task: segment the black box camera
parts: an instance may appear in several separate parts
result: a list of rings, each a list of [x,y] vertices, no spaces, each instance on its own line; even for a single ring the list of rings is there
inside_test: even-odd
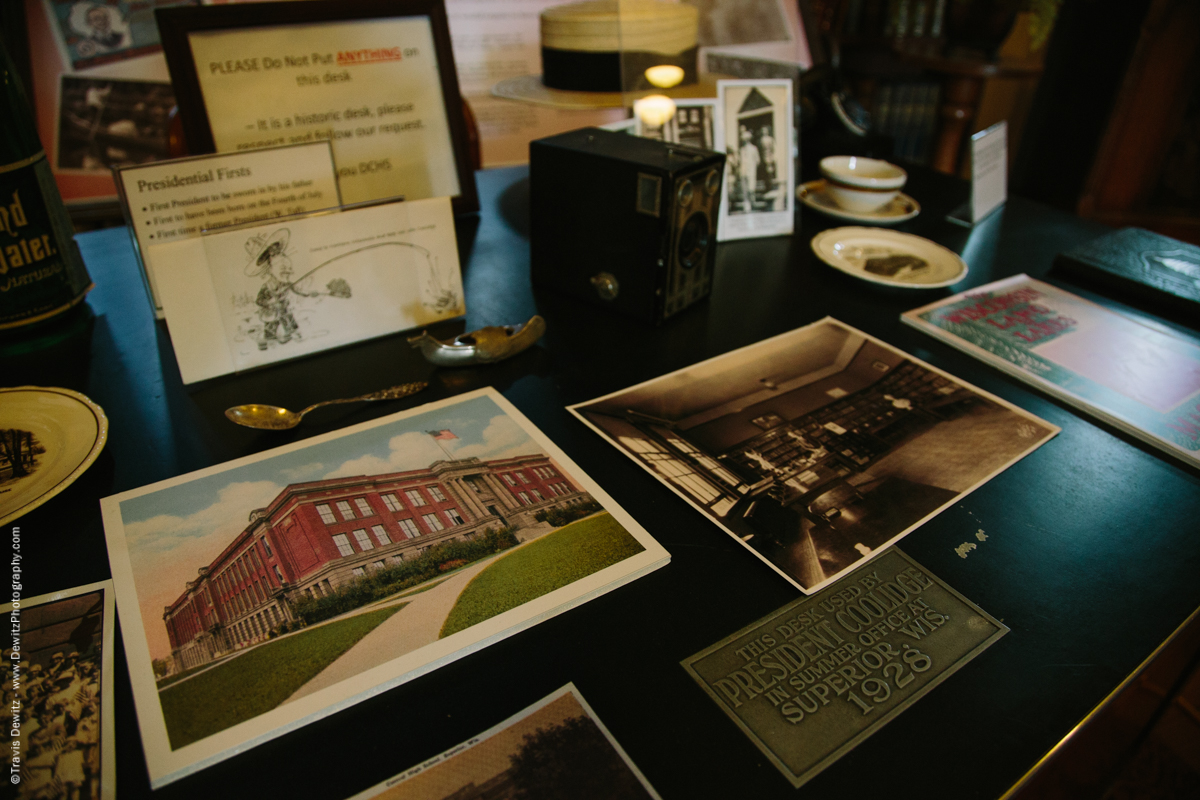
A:
[[[721,153],[593,128],[586,128],[530,142],[531,242],[532,280],[536,285],[550,287],[627,316],[657,324],[708,295],[711,288],[716,242],[716,230],[725,158]]]

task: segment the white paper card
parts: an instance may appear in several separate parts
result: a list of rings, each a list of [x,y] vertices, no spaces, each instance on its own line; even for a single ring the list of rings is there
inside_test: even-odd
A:
[[[465,310],[450,198],[435,198],[370,207],[220,233],[152,247],[157,263],[171,266],[158,273],[160,293],[184,384],[301,356],[462,315]]]
[[[339,206],[341,202],[330,143],[321,142],[220,155],[211,155],[157,162],[117,170],[116,177],[137,251],[141,258],[157,316],[163,318],[151,250],[153,245],[200,236],[204,230],[227,225],[236,225]]]
[[[1006,149],[1007,121],[1002,121],[973,135],[971,139],[972,169],[972,200],[971,217],[972,223],[977,223],[1006,201],[1007,193],[1007,153]]]
[[[718,228],[718,241],[792,234],[794,227],[794,179],[792,151],[793,131],[793,85],[791,79],[763,79],[718,81],[718,105],[721,111],[723,133],[717,146],[725,149],[727,157]]]

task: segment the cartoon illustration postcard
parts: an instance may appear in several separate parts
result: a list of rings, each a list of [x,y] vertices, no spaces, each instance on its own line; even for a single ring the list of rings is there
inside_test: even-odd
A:
[[[301,356],[463,315],[465,308],[450,199],[433,198],[288,219],[273,223],[221,232],[153,247],[155,263],[172,266],[156,270],[159,292],[184,384]]]

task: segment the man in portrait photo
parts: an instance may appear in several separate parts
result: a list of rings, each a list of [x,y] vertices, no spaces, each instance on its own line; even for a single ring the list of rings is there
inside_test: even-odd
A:
[[[128,23],[118,8],[110,5],[102,5],[88,0],[84,0],[73,5],[68,18],[70,26],[75,33],[85,38],[75,46],[80,54],[85,56],[128,48],[132,43],[132,36]]]

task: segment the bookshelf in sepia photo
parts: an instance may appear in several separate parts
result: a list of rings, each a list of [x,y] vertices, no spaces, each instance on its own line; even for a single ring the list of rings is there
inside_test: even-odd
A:
[[[826,319],[644,383],[569,408],[573,413],[799,588],[810,595],[882,550],[1022,458],[1059,432],[1056,427],[834,319]]]

